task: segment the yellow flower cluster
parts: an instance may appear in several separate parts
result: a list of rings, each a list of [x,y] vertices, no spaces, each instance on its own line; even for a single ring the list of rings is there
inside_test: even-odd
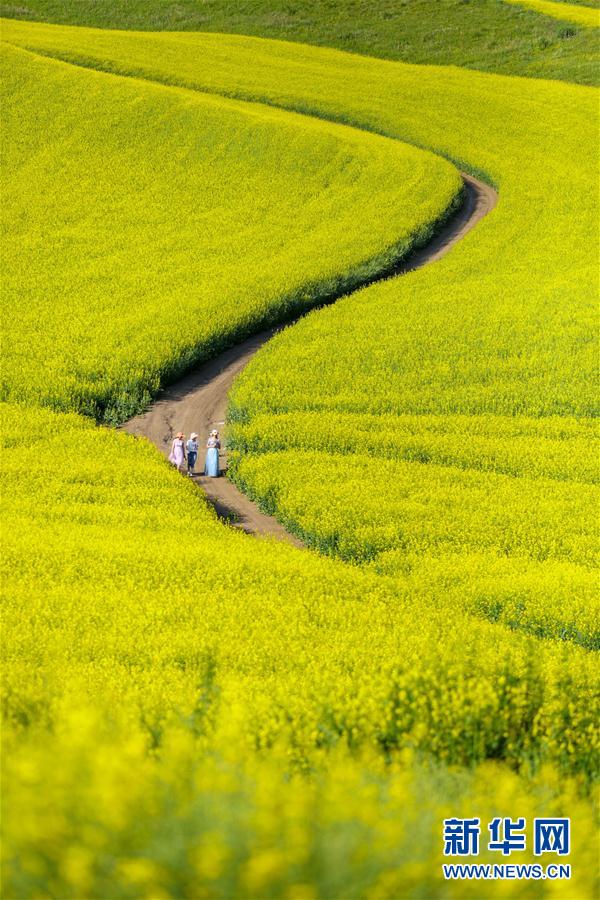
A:
[[[506,2],[523,7],[559,20],[569,22],[586,27],[595,28],[600,27],[600,10],[584,3],[577,4],[553,0],[504,0]]]
[[[531,829],[534,817],[571,816],[572,827],[571,881],[533,882],[527,895],[520,880],[502,884],[503,897],[589,898],[598,891],[593,804],[582,798],[576,781],[560,779],[549,767],[533,778],[519,777],[500,764],[490,763],[465,771],[419,762],[407,751],[389,764],[371,752],[352,753],[343,747],[314,759],[312,774],[290,773],[284,747],[275,746],[266,754],[240,754],[234,730],[223,723],[216,737],[217,752],[179,723],[170,727],[159,754],[148,754],[144,737],[134,723],[121,732],[89,708],[66,716],[62,730],[43,745],[33,737],[27,740],[27,761],[9,761],[6,800],[13,814],[5,823],[6,851],[15,853],[5,874],[4,889],[10,896],[121,897],[126,900],[179,898],[278,897],[294,900],[352,896],[373,900],[445,896],[478,898],[497,897],[498,884],[455,882],[450,895],[442,875],[442,824],[444,817],[480,817],[482,824],[481,863],[505,862],[502,855],[487,849],[487,823],[497,816],[523,816],[528,822],[528,847],[519,854],[519,863],[541,862],[532,853]]]

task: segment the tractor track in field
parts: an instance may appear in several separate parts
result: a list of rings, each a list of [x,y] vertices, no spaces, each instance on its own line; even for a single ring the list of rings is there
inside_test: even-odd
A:
[[[200,435],[200,448],[197,469],[202,470],[204,458],[203,448],[206,437],[213,428],[222,430],[225,423],[228,393],[236,376],[242,371],[254,355],[278,330],[292,323],[288,321],[283,325],[260,332],[197,367],[162,391],[146,412],[128,420],[121,428],[130,434],[150,440],[167,457],[176,431],[183,431],[187,437],[193,430]],[[493,188],[472,176],[461,173],[465,187],[464,201],[459,208],[426,244],[406,257],[391,273],[387,271],[378,278],[370,279],[369,283],[403,274],[431,263],[443,256],[477,224],[497,203],[497,193]],[[292,535],[274,518],[265,514],[226,477],[213,478],[197,475],[193,481],[202,490],[220,518],[243,531],[256,535],[269,535],[298,547],[304,546],[299,539]],[[220,453],[221,472],[227,469],[226,438]],[[310,311],[306,310],[295,321]]]

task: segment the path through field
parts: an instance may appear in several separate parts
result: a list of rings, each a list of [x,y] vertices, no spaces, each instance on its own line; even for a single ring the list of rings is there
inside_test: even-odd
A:
[[[121,427],[129,433],[150,440],[167,457],[174,434],[181,430],[188,436],[194,430],[200,435],[200,450],[197,469],[202,469],[204,457],[203,447],[207,434],[214,428],[223,429],[227,406],[227,396],[234,380],[254,355],[279,329],[274,328],[257,334],[191,371],[160,394],[146,413],[136,416]],[[466,190],[464,201],[460,208],[427,244],[404,260],[390,276],[389,272],[380,277],[393,277],[421,267],[440,258],[463,237],[497,204],[497,193],[492,187],[462,172]],[[215,478],[196,476],[195,481],[202,489],[219,516],[233,525],[255,535],[270,535],[297,546],[302,546],[300,541],[288,533],[276,519],[265,514],[225,477]],[[227,467],[226,442],[222,444],[220,463],[223,472]]]

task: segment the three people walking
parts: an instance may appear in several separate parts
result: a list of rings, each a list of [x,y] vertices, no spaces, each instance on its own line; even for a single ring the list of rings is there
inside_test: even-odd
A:
[[[193,477],[199,449],[197,433],[192,432],[186,444],[183,432],[177,432],[173,440],[168,460],[181,472],[183,465],[187,459],[187,477]],[[207,441],[204,474],[210,477],[219,477],[219,452],[221,445],[218,430],[212,430]]]

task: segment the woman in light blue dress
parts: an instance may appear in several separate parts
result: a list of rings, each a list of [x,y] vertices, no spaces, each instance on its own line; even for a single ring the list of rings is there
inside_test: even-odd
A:
[[[219,477],[219,454],[220,444],[219,435],[217,430],[213,430],[210,435],[207,442],[207,449],[205,463],[205,475],[211,477]]]

